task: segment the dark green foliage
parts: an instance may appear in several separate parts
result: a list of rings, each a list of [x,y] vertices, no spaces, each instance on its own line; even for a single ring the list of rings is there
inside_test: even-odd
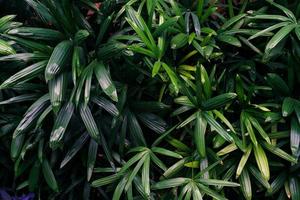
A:
[[[41,199],[70,199],[74,200],[105,199],[183,199],[220,199],[300,199],[300,105],[298,87],[300,80],[300,2],[277,0],[242,1],[174,0],[131,0],[119,1],[109,0],[98,2],[91,0],[26,0],[21,3],[12,1],[12,6],[1,2],[7,13],[19,14],[0,16],[0,186],[9,189],[18,195],[32,191]],[[24,10],[23,14],[16,8],[19,4]],[[24,12],[32,13],[24,18]]]

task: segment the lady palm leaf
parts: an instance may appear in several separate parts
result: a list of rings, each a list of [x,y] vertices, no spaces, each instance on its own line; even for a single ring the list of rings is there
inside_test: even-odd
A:
[[[26,0],[24,5],[13,0],[0,4],[5,13],[15,13],[0,18],[0,168],[1,184],[7,192],[0,189],[0,199],[6,194],[24,194],[30,191],[41,198],[58,199],[160,199],[236,199],[240,198],[251,199],[258,198],[299,199],[299,124],[300,114],[297,87],[300,77],[298,67],[300,63],[299,28],[298,21],[300,10],[296,2],[270,1],[168,1],[156,0],[102,1],[98,3],[91,0],[64,1],[58,0]]]

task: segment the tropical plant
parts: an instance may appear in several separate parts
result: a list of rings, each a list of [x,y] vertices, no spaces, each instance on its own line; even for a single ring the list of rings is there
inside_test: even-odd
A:
[[[300,200],[299,158],[300,154],[300,103],[296,85],[300,83],[300,27],[299,23],[300,5],[298,1],[201,0],[128,0],[124,1],[64,0],[26,0],[21,4],[14,2],[10,5],[2,3],[6,13],[14,12],[18,15],[5,15],[0,18],[0,178],[1,195],[8,199],[23,197],[43,199],[164,199],[275,199]]]

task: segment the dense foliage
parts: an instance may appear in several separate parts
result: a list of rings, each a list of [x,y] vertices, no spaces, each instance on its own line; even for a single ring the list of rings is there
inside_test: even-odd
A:
[[[24,0],[20,1],[0,1],[5,9],[0,19],[0,192],[1,198],[13,199],[9,196],[35,195],[37,199],[114,199],[180,199],[219,199],[285,199],[300,200],[300,102],[297,87],[300,82],[300,2],[281,0],[238,1],[228,0],[129,0],[119,1],[109,0],[98,2],[91,0]]]

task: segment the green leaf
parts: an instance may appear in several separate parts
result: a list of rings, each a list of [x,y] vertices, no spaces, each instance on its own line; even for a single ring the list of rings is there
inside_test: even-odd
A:
[[[183,151],[190,152],[191,150],[192,149],[185,144],[179,140],[174,138],[170,136],[169,135],[166,139],[166,141],[179,150],[185,152]]]
[[[97,156],[98,146],[97,142],[92,139],[91,138],[89,145],[87,160],[87,180],[88,182],[91,178],[93,172],[96,159]]]
[[[203,112],[203,116],[211,127],[216,130],[216,132],[222,136],[225,140],[229,142],[233,142],[233,140],[232,136],[230,136],[216,120],[206,112]]]
[[[295,163],[297,162],[297,159],[294,157],[290,155],[281,149],[271,144],[264,142],[262,144],[264,148],[271,152],[272,153],[290,162]]]
[[[182,157],[181,155],[175,152],[168,150],[164,148],[158,147],[153,147],[151,148],[152,152],[167,156],[176,158],[181,159]]]
[[[189,200],[187,199],[191,199],[192,195],[192,193],[195,189],[194,190],[194,185],[192,182],[188,184],[183,187],[180,194],[178,198],[178,200],[183,200],[183,198]],[[201,197],[200,199],[202,199]]]
[[[36,94],[24,94],[22,95],[16,96],[0,102],[0,105],[4,105],[18,103],[28,101],[36,100],[36,98],[40,95]]]
[[[239,162],[236,172],[236,178],[238,178],[241,174],[244,168],[251,153],[252,149],[252,145],[250,143],[247,148],[245,153],[243,155]]]
[[[151,15],[151,13],[153,13],[156,2],[157,1],[153,0],[155,1],[149,0],[146,1],[147,5],[147,12],[150,17]]]
[[[171,177],[175,175],[183,168],[184,168],[185,163],[189,162],[191,160],[187,158],[184,158],[180,160],[165,170],[164,174],[162,176],[166,178],[167,178]]]
[[[72,60],[72,77],[74,85],[76,85],[78,77],[80,77],[80,76],[82,72],[82,67],[84,64],[85,58],[84,60],[83,53],[83,48],[78,46],[75,46],[73,51]]]
[[[36,12],[42,20],[46,23],[52,23],[56,25],[57,25],[57,23],[53,16],[51,14],[49,10],[45,5],[40,2],[37,2],[33,0],[25,0],[27,4],[29,4]]]
[[[209,172],[209,170],[213,169],[219,162],[218,161],[222,162],[222,159],[220,159],[216,162],[210,165],[208,165],[208,160],[206,157],[205,159],[201,159],[199,165],[200,163],[200,172],[196,175],[195,179],[197,176],[197,178],[201,178],[208,179],[210,177]],[[208,152],[211,154],[210,148],[209,150],[208,148]],[[222,157],[224,158],[227,156]]]
[[[218,39],[221,41],[226,43],[237,47],[241,47],[242,46],[240,41],[238,40],[239,39],[230,35],[222,34],[220,35],[218,35]]]
[[[181,178],[174,178],[165,180],[155,183],[152,187],[152,189],[163,189],[176,187],[181,186],[189,182],[191,180],[187,178],[179,177]]]
[[[157,115],[150,113],[140,113],[142,114],[138,114],[138,116],[137,116],[143,124],[155,132],[160,134],[165,132],[167,125],[165,121],[160,117]]]
[[[0,18],[0,28],[2,28],[2,26],[3,26],[14,19],[16,16],[17,15],[6,15]]]
[[[181,96],[176,98],[175,97],[174,102],[181,105],[192,107],[196,107],[195,106],[191,101],[190,99],[194,99],[194,97],[190,98],[189,98],[186,96]]]
[[[97,141],[99,141],[100,134],[96,123],[88,106],[84,106],[82,103],[79,107],[80,114],[81,118],[83,121],[85,125],[87,131],[90,135],[91,137]]]
[[[202,116],[200,112],[198,112],[196,118],[196,122],[194,130],[194,138],[197,150],[201,158],[205,158],[206,156],[206,150],[205,139],[205,135],[207,123],[203,117]]]
[[[119,114],[119,112],[116,106],[110,101],[103,97],[93,97],[92,100],[93,102],[105,110],[109,113],[114,116],[118,116]]]
[[[156,58],[156,55],[151,51],[142,47],[141,46],[136,44],[133,44],[129,46],[128,45],[128,49],[138,53],[143,54],[152,58]]]
[[[298,39],[299,41],[300,39],[300,27],[298,25],[295,29],[295,33]]]
[[[300,122],[300,105],[295,105],[295,111],[297,118],[299,124]]]
[[[173,26],[174,25],[175,25],[179,18],[179,16],[176,16],[168,19],[163,23],[159,25],[156,29],[153,34],[154,37],[160,36],[161,34],[167,30],[168,30],[168,28]]]
[[[147,196],[149,197],[150,195],[150,156],[146,156],[145,160],[143,164],[142,173],[142,183],[143,189],[144,189]]]
[[[209,99],[204,102],[203,101],[202,107],[206,110],[211,110],[219,108],[225,105],[230,102],[234,99],[235,99],[237,95],[234,93],[224,93],[226,94],[222,94],[215,97],[213,97]]]
[[[200,53],[200,55],[204,56],[205,54],[204,53],[204,49],[195,39],[194,41],[193,39],[192,44],[196,50]]]
[[[202,196],[200,190],[195,183],[193,183],[193,187],[192,192],[193,199],[195,199],[202,200]]]
[[[164,138],[165,138],[170,134],[176,129],[177,125],[174,126],[168,129],[164,132],[153,142],[152,147],[156,146],[162,142]]]
[[[14,138],[27,131],[33,125],[35,121],[40,115],[43,111],[48,105],[49,97],[49,95],[44,95],[32,104],[28,109],[24,115],[23,119],[20,122],[14,132],[13,135]]]
[[[14,35],[26,38],[37,40],[56,41],[58,41],[64,39],[64,35],[58,31],[51,29],[46,28],[28,27],[17,27],[19,28],[12,29],[8,31],[8,34],[13,35]]]
[[[10,150],[10,155],[12,159],[13,160],[15,161],[19,156],[23,147],[24,140],[26,135],[22,134],[17,136],[13,138],[12,138]]]
[[[251,140],[254,145],[255,146],[259,145],[258,144],[255,134],[253,130],[252,125],[248,117],[244,119],[244,123],[246,124],[244,124],[246,128]]]
[[[147,147],[139,146],[135,147],[134,147],[130,149],[127,153],[127,154],[135,152],[141,152],[146,151],[149,149]]]
[[[90,67],[87,71],[85,79],[86,79],[85,82],[84,98],[84,105],[86,106],[89,102],[90,98],[91,86],[92,81],[93,69],[91,68]]]
[[[51,53],[52,52],[52,48],[44,44],[37,42],[36,42],[29,40],[24,39],[17,37],[12,36],[3,34],[4,37],[10,40],[16,41],[18,44],[32,51],[38,51],[47,54],[47,55]]]
[[[135,177],[136,176],[138,172],[141,168],[144,163],[144,159],[145,161],[146,157],[149,157],[149,154],[145,154],[137,163],[133,170],[131,172],[129,176],[126,184],[124,189],[127,191],[128,191],[129,187],[132,186],[132,182]]]
[[[95,74],[100,85],[100,86],[106,95],[108,95],[112,100],[117,102],[118,100],[118,98],[116,88],[112,81],[110,77],[109,71],[106,68],[103,62],[94,61],[92,62],[96,62],[94,68]]]
[[[45,70],[45,77],[46,81],[52,80],[64,67],[66,67],[68,59],[70,59],[70,57],[72,53],[73,45],[72,41],[66,40],[61,42],[54,48]]]
[[[238,149],[237,146],[233,143],[231,144],[230,144],[226,146],[220,150],[215,154],[218,156],[222,156],[227,154]]]
[[[188,40],[188,36],[187,35],[183,33],[180,33],[178,34],[171,39],[171,48],[174,49],[178,49],[183,47],[187,44]]]
[[[158,49],[157,48],[155,42],[151,33],[148,27],[142,17],[135,11],[133,9],[131,6],[127,6],[126,9],[126,11],[128,18],[126,18],[127,21],[130,25],[135,31],[146,45],[146,46],[154,52]]]
[[[148,151],[143,151],[135,155],[131,158],[123,165],[121,169],[118,173],[122,173],[126,171],[135,163],[139,161],[147,152]]]
[[[113,14],[107,17],[102,21],[100,25],[100,29],[98,34],[96,42],[96,46],[97,46],[101,43],[99,42],[102,42],[104,35],[106,32],[111,22],[113,17],[112,17],[113,15]],[[94,5],[93,3],[92,5]]]
[[[86,133],[83,134],[79,137],[68,151],[66,155],[60,165],[60,168],[62,168],[75,156],[84,145],[88,138],[88,134]]]
[[[50,98],[50,101],[52,105],[53,109],[54,112],[56,113],[60,110],[61,104],[62,103],[66,88],[66,83],[67,79],[66,74],[60,74],[51,80],[50,80],[48,85]]]
[[[125,174],[123,173],[119,173],[115,174],[101,178],[96,180],[91,183],[91,186],[94,187],[99,187],[113,183],[119,180],[122,176],[123,175]]]
[[[146,141],[143,134],[142,130],[134,114],[130,112],[129,111],[128,117],[128,121],[130,133],[132,136],[132,138],[136,145],[146,146]]]
[[[292,11],[291,11],[285,7],[277,3],[276,3],[272,0],[267,0],[267,2],[268,2],[272,5],[276,7],[282,11],[290,18],[295,22],[297,21],[295,16]]]
[[[278,31],[271,39],[267,44],[265,48],[265,52],[267,53],[269,52],[278,45],[278,43],[284,39],[296,26],[295,24],[292,24],[285,26]]]
[[[245,38],[241,36],[237,37],[246,45],[253,51],[260,55],[263,55],[261,51],[248,40]],[[265,55],[265,57],[269,56],[271,53],[269,53]],[[265,59],[264,57],[263,59]]]
[[[233,3],[233,1],[232,0],[228,0],[228,11],[229,9],[228,13],[229,11],[229,16],[230,18],[234,17]]]
[[[249,16],[246,18],[255,19],[271,20],[277,20],[291,23],[291,20],[287,17],[280,15],[264,14],[257,14],[259,15]]]
[[[205,1],[203,0],[199,0],[197,4],[197,14],[199,18],[202,14],[204,5],[205,5]]]
[[[262,137],[263,138],[269,143],[271,143],[270,139],[268,135],[264,130],[257,120],[253,117],[249,117],[249,120],[254,127],[260,134]]]
[[[201,184],[197,184],[201,191],[203,191],[208,195],[214,198],[214,199],[221,200],[226,200],[226,198],[220,195],[216,192],[213,190],[212,190],[209,188]]]
[[[152,152],[150,152],[151,161],[154,163],[156,163],[154,164],[162,170],[165,171],[167,170],[167,168],[163,162]]]
[[[291,123],[290,141],[290,148],[292,152],[293,155],[295,156],[299,156],[300,152],[300,129],[299,122],[294,118],[292,118]]]
[[[258,144],[258,145],[253,147],[254,149],[254,153],[256,161],[260,171],[261,171],[263,177],[268,181],[270,178],[270,172],[268,160],[266,155],[262,147]]]
[[[212,179],[201,179],[201,178],[196,181],[198,181],[202,184],[207,185],[219,186],[234,187],[239,187],[240,185],[240,184],[232,182],[222,180]]]
[[[191,103],[191,106],[194,107],[198,106],[198,103],[195,97],[194,97],[192,89],[187,86],[184,82],[185,81],[181,81],[181,85],[180,83],[181,88],[179,89],[181,89],[181,93],[182,93],[187,96],[185,96],[176,98],[175,101],[177,103],[181,103],[183,105],[189,105],[187,104]],[[186,100],[183,98],[187,97],[188,99]],[[179,100],[184,100],[181,102],[177,101]]]
[[[267,28],[256,33],[248,38],[248,40],[251,40],[264,35],[264,34],[272,31],[282,27],[286,26],[290,24],[290,22],[280,22],[282,23],[278,23],[271,26]]]
[[[32,79],[39,75],[44,70],[47,63],[47,61],[41,61],[39,62],[34,64],[18,72],[5,81],[1,84],[0,89],[4,89],[12,87],[16,85],[16,84],[23,83]]]
[[[204,66],[202,64],[200,68],[201,78],[201,82],[203,86],[203,90],[205,94],[207,99],[211,97],[212,93],[212,89],[211,82],[209,78],[208,74]]]
[[[179,89],[179,82],[180,82],[177,76],[173,70],[165,63],[162,63],[162,66],[167,73],[171,81],[175,88],[176,93],[178,93]]]
[[[25,62],[32,61],[39,61],[44,60],[49,58],[50,57],[42,53],[36,52],[33,53],[20,53],[14,54],[3,56],[0,57],[0,62],[5,61],[21,61]]]
[[[112,200],[119,200],[121,197],[121,195],[125,187],[128,180],[128,178],[126,175],[118,184],[114,192]]]
[[[275,178],[271,184],[271,186],[269,190],[268,188],[267,195],[271,195],[274,194],[281,189],[285,182],[287,177],[286,171],[281,172],[276,178]]]
[[[294,99],[290,98],[291,97],[287,97],[283,100],[282,109],[282,116],[285,117],[289,116],[294,110],[295,104],[295,103]]]
[[[204,23],[210,16],[216,12],[218,8],[213,4],[211,5],[206,9],[204,13],[201,17],[201,23]]]
[[[214,149],[219,148],[223,145],[226,141],[222,136],[218,134],[219,135],[216,135],[213,139],[213,147]]]
[[[195,32],[197,36],[200,36],[201,32],[200,21],[199,22],[199,17],[192,12],[191,13],[191,14],[193,22]]]
[[[158,73],[160,69],[161,65],[161,62],[160,61],[156,61],[153,66],[152,73],[152,77],[155,77]]]
[[[239,21],[247,15],[245,14],[240,14],[238,15],[233,17],[228,20],[222,25],[221,29],[223,29],[223,30],[228,28]]]
[[[291,177],[289,180],[289,186],[291,194],[292,200],[300,200],[300,186],[299,179],[296,177]]]
[[[171,108],[170,107],[170,106],[165,104],[161,102],[155,101],[135,101],[133,102],[132,102],[131,106],[135,109],[139,110],[141,112],[163,112]]]
[[[76,94],[75,97],[75,103],[77,108],[80,102],[81,93],[83,88],[83,86],[87,77],[87,75],[90,71],[93,65],[92,66],[92,62],[89,66],[84,69],[79,78],[79,82],[77,88]],[[74,82],[74,79],[73,80]]]
[[[269,134],[270,139],[274,139],[287,138],[290,136],[290,132],[288,131],[279,131],[277,132],[273,132]]]
[[[186,167],[193,168],[199,168],[200,164],[200,162],[198,161],[191,161],[193,162],[189,162],[183,165]]]
[[[95,4],[90,0],[80,0],[80,2],[81,2],[90,8],[96,11],[99,11],[99,8],[95,5],[97,4]]]
[[[269,188],[271,187],[267,180],[263,177],[259,170],[257,170],[257,168],[252,165],[250,165],[249,170],[250,172],[256,179],[257,180],[267,189],[271,189]]]
[[[192,121],[196,119],[197,115],[197,112],[196,112],[191,115],[178,125],[177,129],[181,128],[192,122]]]
[[[10,44],[9,44],[5,41],[1,39],[0,40],[0,56],[1,54],[4,55],[16,54],[16,51],[12,48]]]
[[[74,106],[72,102],[69,102],[64,105],[64,106],[60,111],[55,121],[52,132],[51,131],[50,142],[50,147],[55,148],[56,148],[57,144],[60,143],[63,137],[69,123],[73,114],[74,110]]]
[[[217,110],[214,110],[212,111],[216,116],[217,117],[231,130],[234,134],[235,132],[235,131],[232,125],[228,120],[222,113]]]
[[[80,30],[76,32],[74,39],[75,44],[80,45],[83,41],[87,39],[90,34],[87,30]]]
[[[50,165],[46,159],[44,159],[42,165],[42,169],[44,177],[48,185],[53,191],[58,192],[58,185],[52,170]]]
[[[252,198],[252,192],[251,181],[249,175],[249,174],[246,168],[242,171],[242,172],[239,178],[239,181],[241,186],[241,190],[246,200],[251,200]]]
[[[38,189],[39,174],[40,176],[41,165],[39,161],[37,160],[32,167],[30,171],[28,180],[29,190],[33,192],[37,187]]]
[[[278,74],[272,73],[268,73],[266,78],[267,82],[273,89],[274,90],[279,94],[284,96],[288,96],[290,94],[290,90],[288,86],[285,82]]]

